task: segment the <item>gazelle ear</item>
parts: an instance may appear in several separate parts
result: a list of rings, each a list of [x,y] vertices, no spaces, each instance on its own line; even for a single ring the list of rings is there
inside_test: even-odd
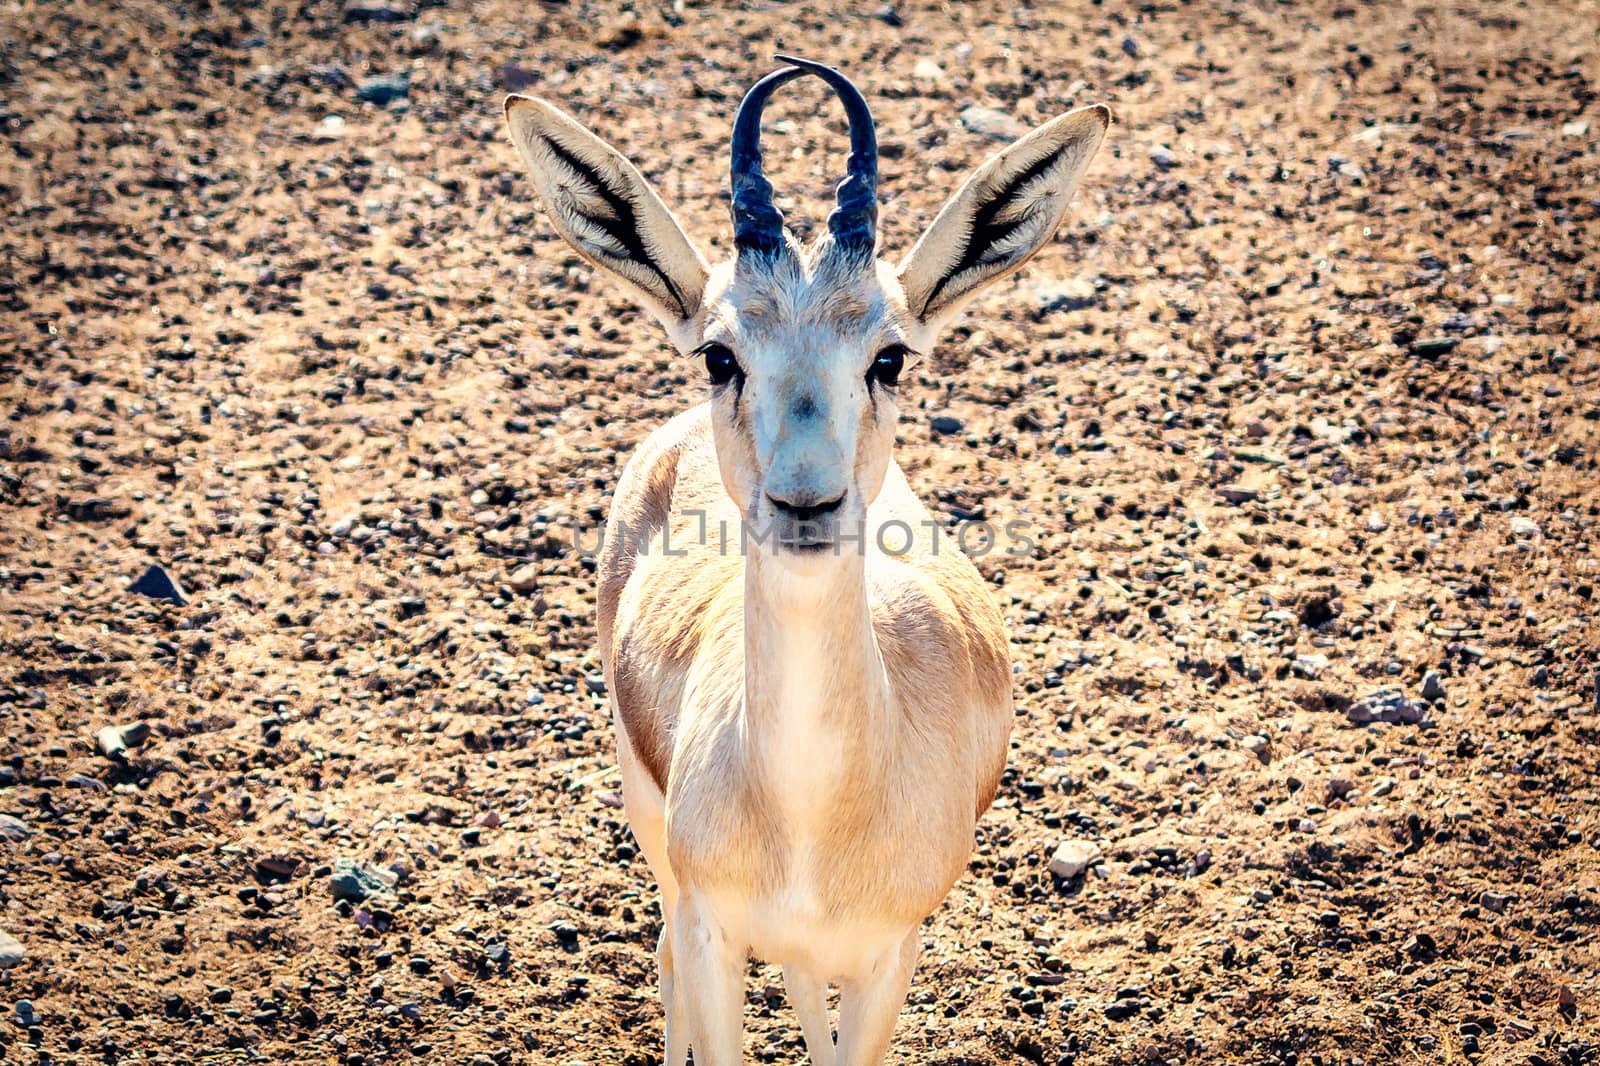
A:
[[[897,269],[910,312],[931,332],[937,332],[976,292],[1020,267],[1050,239],[1110,123],[1110,110],[1101,104],[1078,109],[1051,120],[989,158],[950,199]]]
[[[619,152],[548,101],[513,94],[504,101],[509,130],[560,235],[585,259],[622,280],[641,304],[663,323],[676,347],[685,350],[698,342],[697,319],[707,277],[706,262],[642,174]]]

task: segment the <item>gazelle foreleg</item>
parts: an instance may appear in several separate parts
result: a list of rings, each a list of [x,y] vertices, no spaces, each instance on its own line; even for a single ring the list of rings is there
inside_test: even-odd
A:
[[[740,1066],[743,1060],[744,975],[748,953],[746,946],[731,939],[695,891],[684,888],[671,917],[673,1001],[687,1022],[688,1040],[693,1049],[696,1066]]]
[[[866,976],[841,983],[841,1006],[837,1066],[876,1066],[883,1060],[908,991],[920,946],[919,928],[913,927],[900,943],[887,951]]]
[[[797,1014],[812,1066],[835,1066],[835,1049],[827,1010],[825,982],[819,981],[810,973],[792,966],[784,966],[783,971],[785,991]]]

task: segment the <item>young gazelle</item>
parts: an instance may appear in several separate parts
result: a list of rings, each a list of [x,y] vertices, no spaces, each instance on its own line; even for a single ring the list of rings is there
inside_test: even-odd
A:
[[[741,102],[731,140],[734,258],[711,269],[638,170],[617,151],[546,101],[513,95],[505,104],[511,134],[558,231],[585,259],[613,274],[663,323],[675,347],[703,358],[711,397],[652,433],[626,466],[616,490],[599,564],[599,643],[615,719],[628,820],[660,886],[664,921],[658,949],[669,1066],[681,1066],[691,1044],[697,1066],[723,1066],[741,1061],[745,965],[750,954],[781,965],[813,1063],[878,1063],[884,1055],[918,955],[920,927],[962,871],[1005,762],[1011,722],[1009,647],[1001,618],[977,570],[928,516],[893,458],[900,376],[976,292],[1020,266],[1052,236],[1110,121],[1106,107],[1081,108],[1051,120],[985,162],[944,207],[898,266],[876,258],[876,138],[863,96],[835,69],[783,56],[789,65],[760,80]],[[827,232],[806,249],[786,231],[761,168],[760,115],[773,90],[809,71],[830,85],[847,110],[852,151]],[[831,1037],[825,995],[831,981],[842,989],[837,1047]]]

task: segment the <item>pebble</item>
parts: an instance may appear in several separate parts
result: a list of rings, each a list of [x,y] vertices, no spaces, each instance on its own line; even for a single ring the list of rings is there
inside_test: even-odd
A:
[[[1298,657],[1293,661],[1292,668],[1294,673],[1298,676],[1308,679],[1316,679],[1327,669],[1330,664],[1328,657],[1321,655],[1303,655]]]
[[[1436,671],[1428,671],[1424,677],[1422,685],[1422,695],[1424,699],[1431,701],[1444,698],[1447,693],[1440,673]]]
[[[375,75],[363,80],[357,90],[358,99],[382,106],[408,96],[410,87],[410,73],[402,72],[397,74]]]
[[[11,815],[0,814],[0,838],[11,843],[19,843],[27,839],[32,833],[31,827],[25,822]]]
[[[997,109],[973,105],[961,110],[960,121],[969,131],[991,139],[1002,141],[1010,141],[1023,135],[1028,131],[1021,123],[1005,112]]]
[[[1246,751],[1259,756],[1269,748],[1269,742],[1266,737],[1258,734],[1253,734],[1245,737],[1241,742]]]
[[[22,943],[4,931],[0,929],[0,970],[13,968],[21,964],[26,959],[26,950]]]
[[[918,60],[914,66],[912,72],[913,79],[924,82],[941,83],[946,79],[943,69],[934,61],[924,58]]]
[[[1388,529],[1388,522],[1383,516],[1376,512],[1369,512],[1366,521],[1366,528],[1371,532],[1377,533],[1382,532]]]
[[[1538,536],[1541,531],[1537,522],[1525,516],[1513,516],[1510,521],[1510,527],[1513,534],[1519,537],[1527,537]]]
[[[1259,494],[1256,490],[1233,486],[1228,486],[1217,490],[1219,497],[1226,502],[1237,506],[1258,499]]]
[[[525,593],[533,591],[537,588],[539,576],[539,569],[537,563],[529,562],[513,570],[506,578],[506,583],[514,592]]]
[[[346,0],[343,11],[343,21],[350,23],[383,23],[403,21],[413,18],[415,13],[415,0]]]
[[[1346,717],[1353,724],[1366,724],[1376,722],[1395,724],[1417,724],[1425,718],[1426,706],[1409,700],[1399,689],[1385,688],[1371,693],[1352,703],[1346,711]]]
[[[964,428],[964,422],[954,416],[934,416],[930,421],[930,427],[935,433],[943,435],[952,435],[960,433]]]
[[[341,858],[335,861],[333,871],[328,877],[333,898],[361,902],[373,897],[387,897],[393,895],[393,889],[398,880],[393,873],[372,867],[361,866],[348,859]]]
[[[1371,795],[1376,798],[1384,797],[1393,793],[1398,784],[1398,780],[1391,776],[1385,776],[1376,781],[1371,791]]]
[[[1176,159],[1169,147],[1158,144],[1151,147],[1148,151],[1148,155],[1152,163],[1159,169],[1163,171],[1170,169],[1176,165]]]
[[[335,114],[329,114],[322,119],[317,128],[314,135],[318,141],[329,141],[341,138],[345,134],[346,121],[342,116]],[[323,554],[332,554],[337,550],[331,543],[324,541],[318,545],[318,551]]]
[[[121,726],[107,726],[98,732],[96,742],[98,749],[103,756],[114,761],[124,761],[130,748],[140,746],[150,735],[150,726],[142,721]]]
[[[1562,125],[1561,129],[1563,137],[1576,138],[1584,137],[1588,132],[1590,124],[1587,120],[1580,119],[1567,122]]]
[[[174,577],[160,565],[152,564],[128,588],[129,593],[181,606],[187,602],[187,598]]]
[[[1511,901],[1511,897],[1505,894],[1486,891],[1479,896],[1479,904],[1486,909],[1498,914],[1503,914]]]
[[[1056,876],[1068,880],[1082,876],[1089,867],[1100,861],[1101,857],[1100,848],[1092,842],[1080,840],[1067,840],[1058,845],[1048,865],[1049,871]]]

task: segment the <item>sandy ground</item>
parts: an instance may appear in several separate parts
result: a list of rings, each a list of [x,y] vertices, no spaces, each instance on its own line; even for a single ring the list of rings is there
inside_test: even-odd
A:
[[[571,540],[603,515],[621,463],[649,428],[702,396],[701,371],[557,241],[500,126],[501,95],[524,88],[559,100],[635,159],[712,255],[727,249],[724,142],[737,97],[783,47],[838,62],[864,86],[880,119],[885,246],[906,249],[962,175],[995,146],[960,118],[974,104],[1029,125],[1080,103],[1110,102],[1118,119],[1062,233],[1022,274],[992,291],[908,385],[901,460],[938,514],[1028,520],[1040,546],[1030,558],[984,561],[1015,641],[1017,724],[1012,761],[966,877],[932,920],[893,1058],[904,1063],[1594,1064],[1600,1061],[1600,693],[1596,693],[1600,291],[1600,9],[1591,3],[946,5],[498,3],[343,10],[339,4],[11,2],[0,8],[0,583],[0,932],[0,1041],[6,1062],[654,1063],[662,1036],[651,954],[660,914],[622,818],[594,643],[593,571]],[[787,216],[815,225],[845,154],[841,125],[813,86],[773,107],[768,148]],[[753,970],[746,1047],[762,1063],[804,1059],[776,973]],[[1046,870],[1061,840],[1094,842],[1104,862],[1069,882]],[[151,562],[167,567],[189,596],[179,608],[128,591]],[[101,729],[144,722],[150,733],[119,762],[95,750]],[[1356,722],[1384,688],[1400,690],[1399,723]]]

